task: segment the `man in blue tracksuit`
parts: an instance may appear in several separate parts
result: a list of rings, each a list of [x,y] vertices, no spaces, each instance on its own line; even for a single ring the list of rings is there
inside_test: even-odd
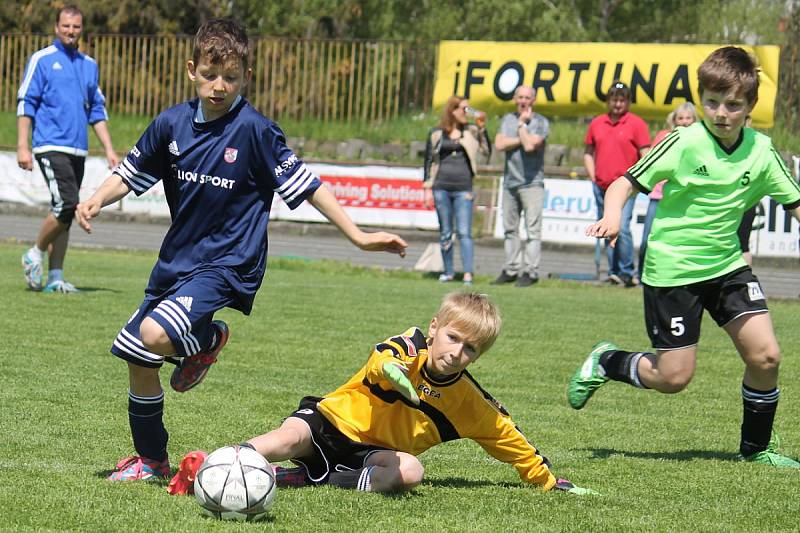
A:
[[[51,211],[44,220],[34,246],[23,255],[22,260],[26,282],[31,289],[49,292],[76,292],[77,288],[63,279],[63,265],[69,238],[69,230],[79,198],[79,190],[83,177],[85,159],[88,153],[87,125],[91,124],[104,149],[110,169],[120,162],[113,148],[108,128],[104,97],[98,85],[99,77],[98,67],[94,59],[78,51],[78,45],[83,27],[83,14],[76,6],[66,6],[57,11],[54,44],[34,53],[29,59],[17,99],[18,133],[17,157],[20,168],[32,171],[35,156],[51,193]],[[49,268],[47,282],[43,284],[43,255],[49,251]],[[31,129],[33,130],[32,152],[29,143]]]

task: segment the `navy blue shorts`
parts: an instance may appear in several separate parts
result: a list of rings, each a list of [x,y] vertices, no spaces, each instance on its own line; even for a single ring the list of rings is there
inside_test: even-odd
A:
[[[111,353],[131,363],[141,366],[153,368],[161,367],[164,361],[164,356],[149,352],[141,343],[140,326],[145,317],[149,317],[156,321],[166,332],[176,350],[175,357],[186,357],[208,348],[211,344],[213,331],[211,324],[215,312],[230,305],[234,300],[234,292],[224,278],[214,271],[202,271],[175,287],[159,298],[147,297],[115,339],[111,349]]]

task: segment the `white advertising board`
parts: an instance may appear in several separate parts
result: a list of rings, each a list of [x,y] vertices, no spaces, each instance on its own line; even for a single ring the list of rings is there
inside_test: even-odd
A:
[[[422,169],[384,165],[310,164],[309,168],[328,185],[351,218],[358,224],[419,229],[438,229],[436,211],[423,207]],[[591,183],[585,180],[545,179],[545,206],[543,216],[543,241],[548,242],[593,245],[595,240],[584,236],[585,227],[597,217]],[[751,237],[751,250],[755,256],[798,257],[798,223],[770,198],[763,198]],[[15,152],[0,152],[0,201],[15,202],[30,205],[47,205],[50,201],[50,195],[37,165],[32,173],[18,169]],[[160,182],[140,198],[132,194],[106,209],[119,209],[127,213],[141,213],[168,218],[169,213]],[[325,219],[307,202],[292,212],[277,196],[271,208],[271,219],[320,222]],[[109,174],[104,157],[88,157],[81,194],[82,199],[88,198]],[[644,217],[649,199],[643,195],[638,195],[631,227],[635,243],[640,243]],[[494,232],[495,237],[503,238],[502,219],[498,211]],[[800,162],[795,160],[795,171]],[[498,206],[502,199],[499,193]]]
[[[595,239],[584,236],[584,231],[587,225],[596,220],[596,207],[591,182],[585,180],[545,179],[545,204],[543,214],[543,241],[550,242],[593,245]],[[751,235],[751,251],[754,256],[798,257],[798,223],[791,215],[769,198],[765,197],[761,201]],[[637,246],[641,241],[644,220],[649,201],[646,195],[639,194],[635,201],[631,227],[634,242]],[[502,217],[498,214],[495,225],[494,235],[499,238],[503,237]],[[498,194],[498,204],[502,210],[502,189]]]

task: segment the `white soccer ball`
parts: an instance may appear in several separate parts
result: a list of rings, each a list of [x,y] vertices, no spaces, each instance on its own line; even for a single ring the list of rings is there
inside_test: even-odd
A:
[[[227,446],[212,452],[203,463],[197,473],[194,485],[194,492],[197,500],[205,513],[215,518],[245,521],[256,521],[264,518],[274,502],[277,487],[273,469],[263,456],[250,448],[237,446]]]

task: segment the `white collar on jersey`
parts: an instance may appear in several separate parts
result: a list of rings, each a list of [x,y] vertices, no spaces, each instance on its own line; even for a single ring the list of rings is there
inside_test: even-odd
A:
[[[196,114],[193,120],[198,123],[203,123],[207,122],[204,116],[202,109],[202,106],[199,102]],[[242,96],[238,94],[236,98],[226,113],[231,111],[241,100]]]

